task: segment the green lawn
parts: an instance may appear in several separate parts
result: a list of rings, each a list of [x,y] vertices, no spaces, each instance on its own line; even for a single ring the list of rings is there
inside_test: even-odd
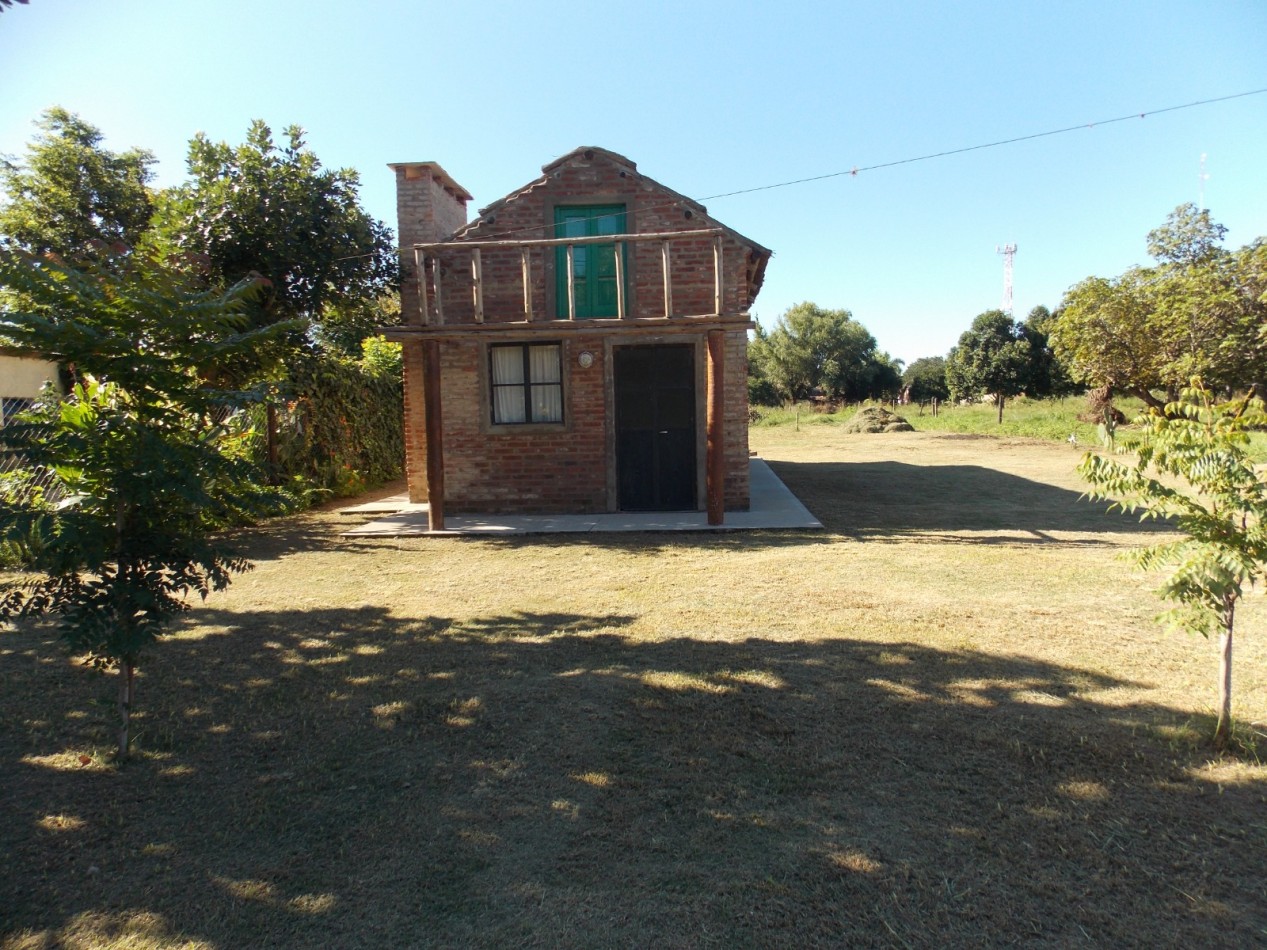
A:
[[[930,406],[908,405],[893,408],[919,431],[987,435],[1001,437],[1018,437],[1065,442],[1072,436],[1083,449],[1100,445],[1097,424],[1079,421],[1077,417],[1087,409],[1084,397],[1069,397],[1064,399],[1032,400],[1023,398],[1006,403],[1002,425],[998,420],[997,407],[985,404],[960,405],[942,404],[934,417]],[[832,426],[847,422],[858,409],[854,406],[843,407],[835,412],[825,412],[806,405],[792,408],[757,407],[754,428]],[[1132,421],[1147,409],[1142,401],[1134,398],[1119,398],[1116,406]],[[1257,460],[1267,463],[1267,433],[1253,433],[1251,437],[1252,453]],[[1129,423],[1121,431],[1129,435],[1133,428]]]
[[[831,425],[755,427],[752,443],[827,526],[827,531],[348,541],[337,536],[344,521],[324,510],[273,522],[239,539],[259,567],[195,610],[142,670],[137,756],[123,768],[109,763],[112,683],[66,658],[44,629],[0,634],[0,946],[11,948],[602,946],[1252,946],[1267,943],[1267,769],[1254,754],[1255,722],[1267,719],[1267,604],[1256,594],[1242,610],[1236,685],[1244,752],[1219,758],[1208,747],[1216,669],[1213,645],[1157,629],[1151,578],[1133,573],[1116,555],[1157,533],[1078,500],[1077,449],[1058,442],[937,433],[850,437]]]

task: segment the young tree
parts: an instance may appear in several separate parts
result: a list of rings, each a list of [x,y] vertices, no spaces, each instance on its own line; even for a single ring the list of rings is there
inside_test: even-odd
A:
[[[228,284],[258,273],[269,281],[252,316],[257,325],[299,317],[319,326],[328,310],[342,315],[356,329],[348,340],[334,333],[349,354],[359,353],[359,340],[371,330],[354,316],[393,288],[400,264],[390,229],[361,210],[358,174],[352,169],[327,170],[305,143],[299,126],[286,128],[284,146],[275,145],[269,126],[258,120],[251,124],[245,143],[237,147],[213,142],[200,133],[190,142],[188,164],[191,182],[162,194],[155,226],[158,243],[207,256],[213,276]]]
[[[1145,569],[1173,568],[1158,594],[1178,605],[1158,617],[1172,627],[1208,636],[1216,631],[1220,639],[1219,710],[1214,738],[1217,748],[1224,749],[1231,735],[1232,655],[1236,608],[1247,586],[1267,576],[1267,486],[1247,452],[1247,430],[1267,425],[1262,400],[1247,397],[1235,403],[1218,403],[1200,381],[1195,378],[1174,403],[1137,421],[1145,429],[1136,442],[1111,446],[1115,452],[1134,451],[1138,457],[1132,466],[1089,452],[1078,466],[1079,473],[1093,486],[1087,493],[1093,500],[1111,499],[1117,509],[1152,519],[1172,518],[1183,537],[1132,552],[1137,564]],[[1167,476],[1183,481],[1179,489],[1160,481]]]
[[[0,335],[18,347],[75,365],[81,379],[64,401],[50,403],[23,423],[5,428],[3,440],[30,468],[50,475],[60,503],[50,507],[38,495],[5,493],[0,501],[0,542],[28,545],[33,577],[0,587],[0,620],[44,614],[56,615],[66,644],[100,668],[118,668],[118,755],[128,755],[137,663],[186,605],[185,596],[221,590],[250,564],[214,543],[212,530],[250,517],[281,500],[266,489],[256,467],[232,449],[224,428],[215,423],[240,395],[207,389],[198,371],[233,359],[275,331],[244,330],[241,304],[253,286],[241,284],[226,292],[193,292],[158,263],[135,255],[105,260],[81,271],[49,258],[0,254],[0,281],[24,309],[0,311]]]
[[[94,242],[135,244],[147,228],[153,211],[149,185],[154,157],[148,150],[134,148],[118,154],[102,147],[102,133],[97,128],[59,106],[48,109],[36,123],[40,132],[29,146],[25,163],[0,162],[0,179],[6,198],[0,209],[0,237],[10,244],[33,253],[54,252],[68,258],[86,253]]]
[[[1001,425],[1005,400],[1024,391],[1029,382],[1031,366],[1031,347],[1022,330],[1006,312],[992,309],[977,316],[969,330],[962,334],[957,346],[952,349],[946,360],[946,380],[952,396],[956,399],[990,393],[995,398],[998,411],[998,420]]]

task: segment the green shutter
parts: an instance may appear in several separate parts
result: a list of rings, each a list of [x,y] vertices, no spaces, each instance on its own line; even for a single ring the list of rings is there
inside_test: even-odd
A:
[[[574,250],[574,282],[577,318],[618,317],[616,277],[616,245],[578,245]],[[626,233],[626,214],[624,205],[555,207],[555,236],[561,238],[594,236]],[[567,266],[566,247],[556,249],[556,315],[561,318],[568,317]]]

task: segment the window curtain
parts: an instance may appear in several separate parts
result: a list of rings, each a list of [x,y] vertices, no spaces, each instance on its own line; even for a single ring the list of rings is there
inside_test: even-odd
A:
[[[560,347],[556,345],[547,346],[531,346],[529,350],[532,408],[532,418],[534,422],[561,422],[563,417],[562,410],[562,393]]]

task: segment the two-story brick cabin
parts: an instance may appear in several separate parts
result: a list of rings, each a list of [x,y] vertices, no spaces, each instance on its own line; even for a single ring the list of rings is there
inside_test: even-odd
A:
[[[484,209],[468,224],[466,206],[471,196],[434,162],[396,163],[399,237],[405,252],[401,325],[386,334],[404,344],[407,473],[411,501],[430,503],[432,530],[443,528],[444,512],[543,514],[707,509],[710,524],[723,524],[725,509],[746,510],[749,502],[747,367],[748,316],[771,252],[711,218],[703,206],[639,173],[634,162],[610,151],[586,146],[544,166],[540,177]]]

